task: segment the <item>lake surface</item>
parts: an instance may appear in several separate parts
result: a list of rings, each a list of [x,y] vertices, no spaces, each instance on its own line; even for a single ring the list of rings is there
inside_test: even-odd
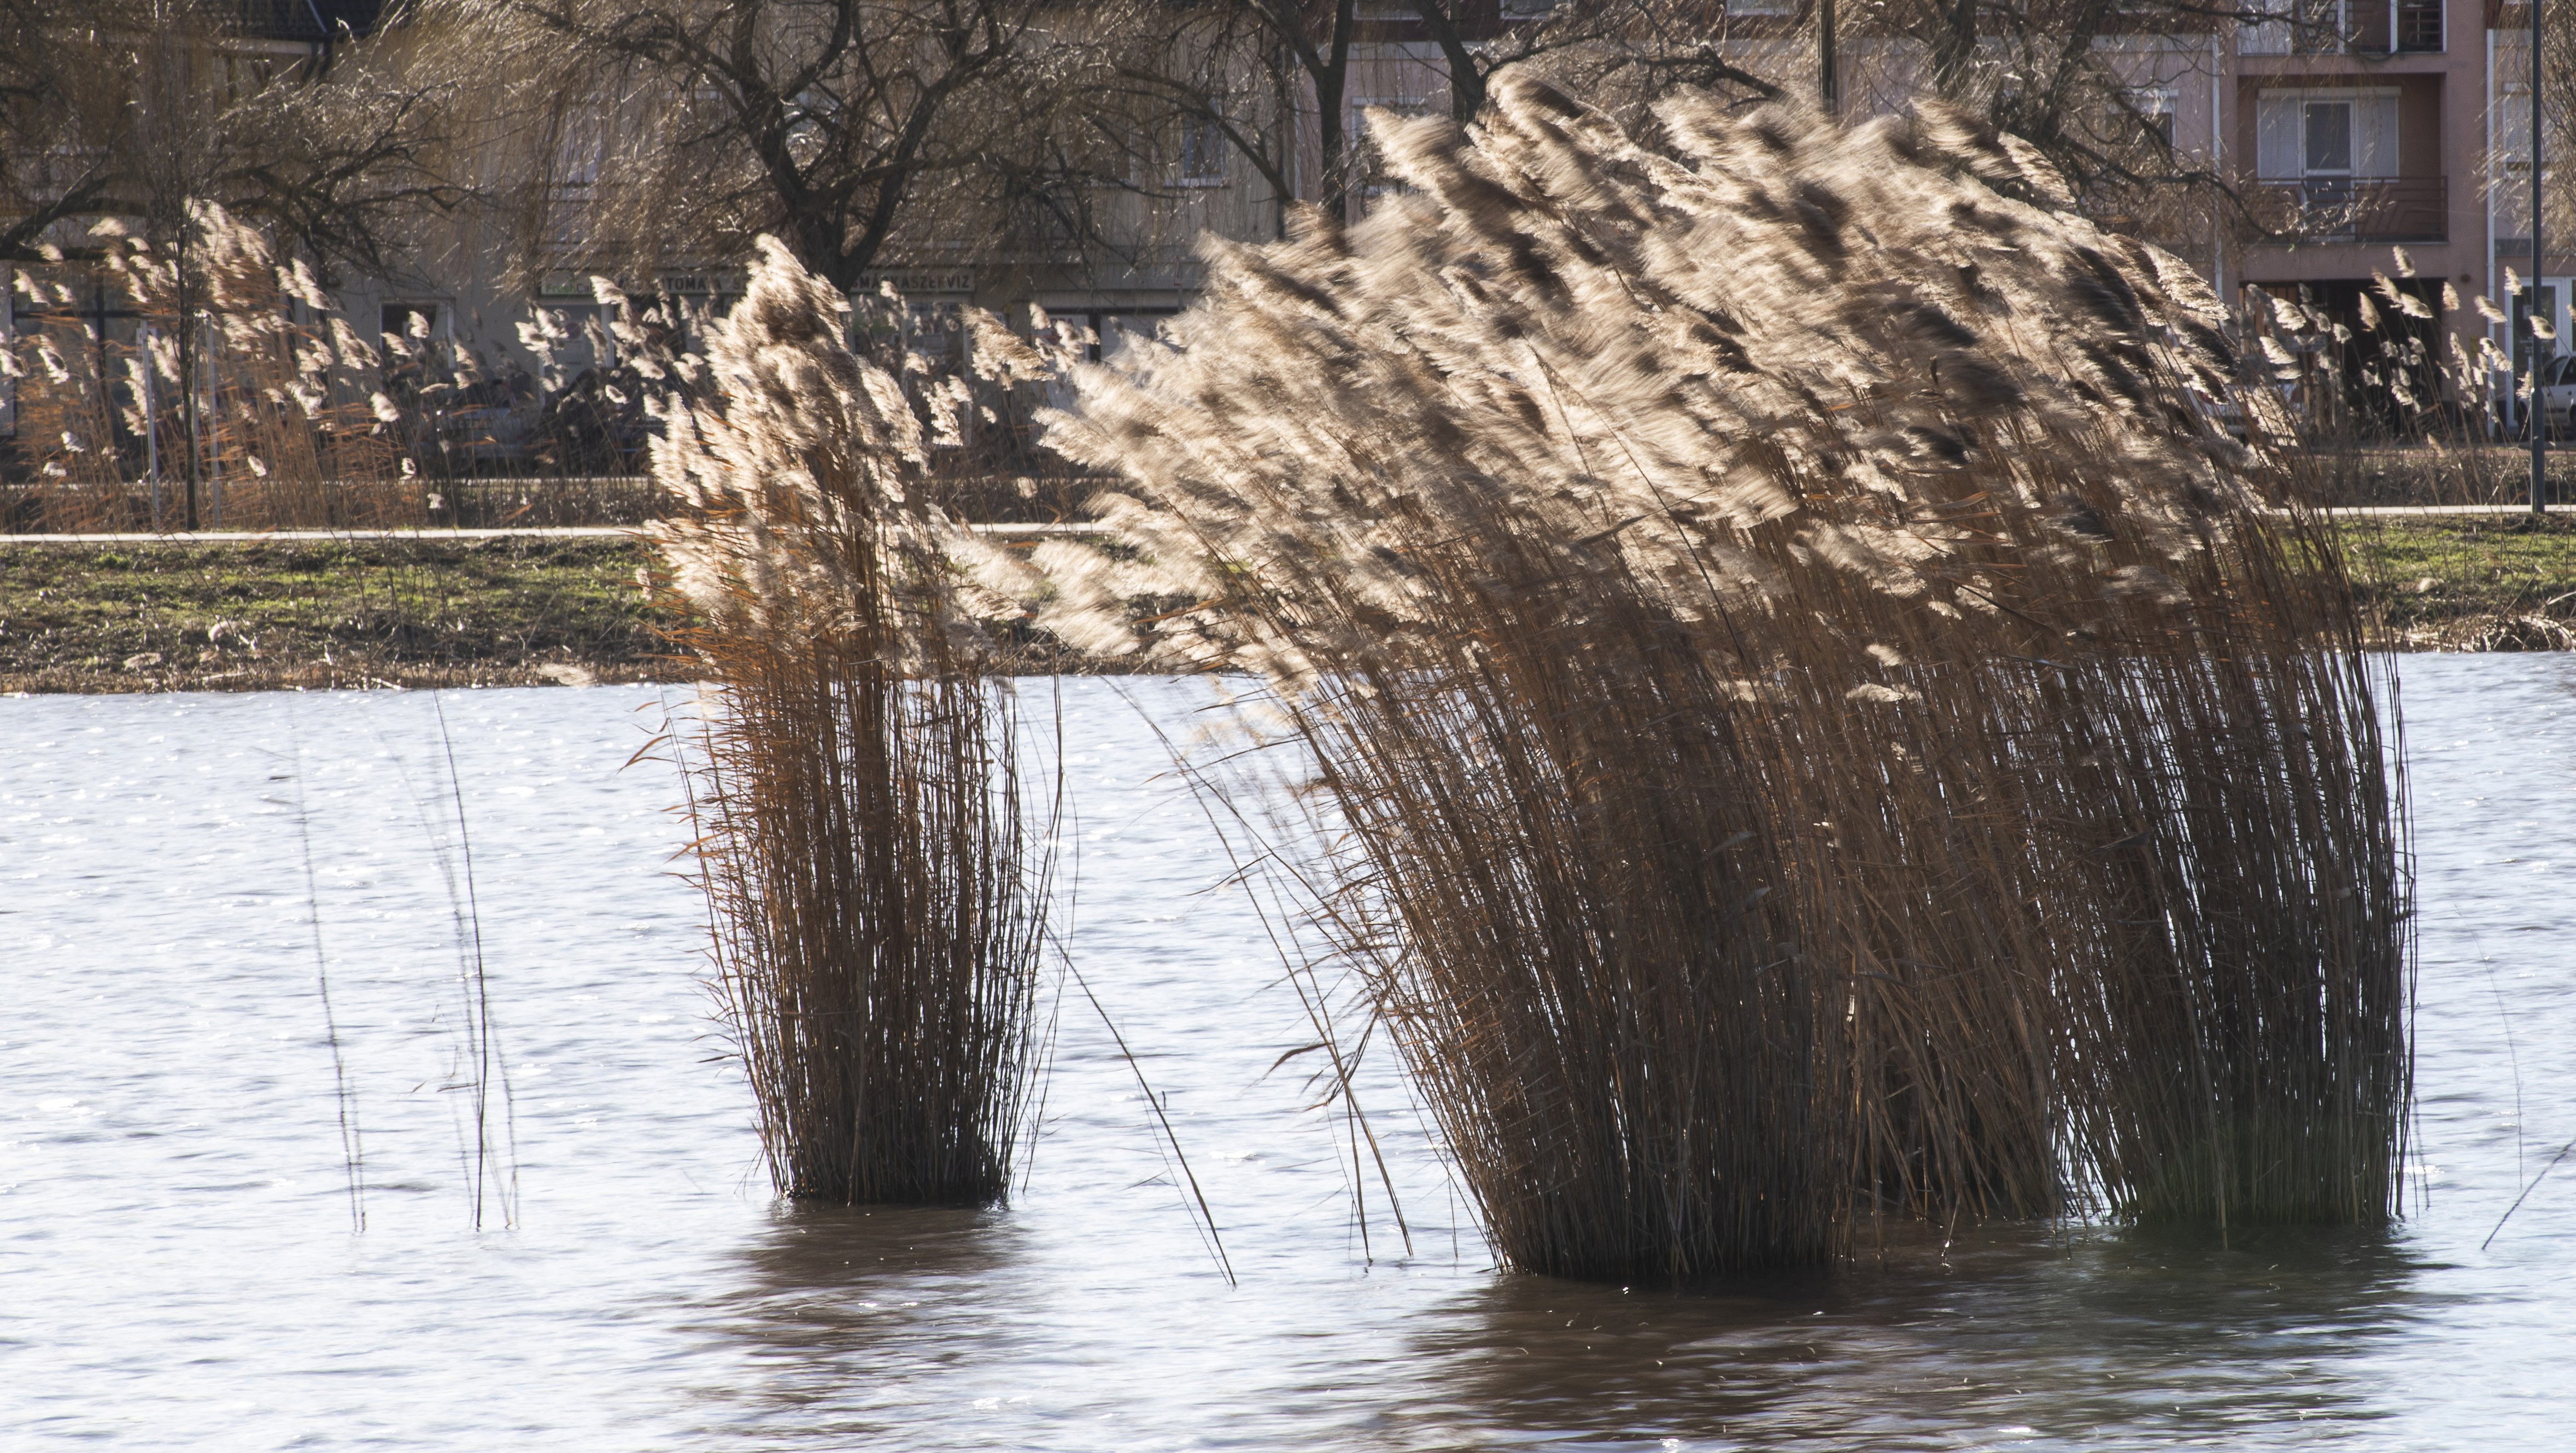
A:
[[[1063,683],[1079,902],[1070,950],[1162,1100],[1240,1284],[1229,1286],[1194,1219],[1137,1079],[1079,993],[1063,998],[1043,1134],[1014,1205],[1000,1213],[810,1211],[772,1203],[741,1085],[701,984],[702,902],[672,871],[684,834],[673,767],[631,758],[664,718],[658,689],[0,699],[0,1448],[1359,1449],[2563,1448],[2576,1430],[2576,1154],[2496,1223],[2576,1130],[2576,658],[2422,656],[2402,663],[2422,908],[2419,1205],[2395,1233],[2294,1232],[2217,1242],[2070,1228],[1993,1231],[1844,1273],[1690,1296],[1495,1274],[1390,1070],[1370,1076],[1411,1247],[1372,1177],[1359,1215],[1345,1130],[1275,1058],[1312,1036],[1207,818],[1173,781],[1154,724],[1185,738],[1214,698],[1206,682]]]

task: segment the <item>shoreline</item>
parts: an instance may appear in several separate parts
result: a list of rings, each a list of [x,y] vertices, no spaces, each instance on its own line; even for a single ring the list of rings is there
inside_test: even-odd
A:
[[[137,692],[686,683],[699,678],[691,660],[673,655],[641,585],[651,548],[627,530],[348,535],[0,539],[0,694],[116,694]],[[2399,651],[2576,649],[2576,514],[2488,513],[2354,517],[2341,524],[2360,592],[2377,619],[2373,648]],[[1034,648],[1012,666],[1015,674],[1102,674],[1102,665]],[[1073,532],[1067,526],[996,529],[997,534]]]

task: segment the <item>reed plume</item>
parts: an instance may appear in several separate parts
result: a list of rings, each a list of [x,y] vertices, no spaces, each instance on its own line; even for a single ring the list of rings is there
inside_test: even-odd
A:
[[[1866,1216],[2038,1216],[2100,1203],[2121,1216],[2231,1222],[2389,1215],[2410,1065],[2398,820],[2352,594],[2281,447],[2287,424],[2204,283],[2169,255],[2094,227],[2026,144],[1939,108],[1847,128],[1787,106],[1736,118],[1693,96],[1664,102],[1652,146],[1541,82],[1503,85],[1481,126],[1379,117],[1390,169],[1408,187],[1351,228],[1314,214],[1283,244],[1210,246],[1211,286],[1164,347],[1077,371],[1082,401],[1049,442],[1127,482],[1094,504],[1122,550],[1043,549],[1039,623],[1086,648],[1260,671],[1315,756],[1350,845],[1333,870],[1349,940],[1499,1249],[1516,1266],[1578,1275],[1697,1274],[1838,1256]],[[1140,593],[1185,603],[1136,628],[1116,606]],[[2247,445],[2215,423],[2227,403],[2251,418]]]
[[[973,546],[930,498],[924,429],[891,375],[854,357],[842,339],[847,301],[766,241],[745,295],[663,401],[652,465],[679,512],[653,527],[683,634],[712,683],[692,788],[702,882],[711,904],[717,984],[755,1096],[766,1157],[781,1193],[830,1200],[985,1204],[1003,1198],[1033,1080],[1032,1007],[1045,894],[1043,849],[1023,818],[1023,775],[1010,683],[995,676],[971,591],[948,557]]]

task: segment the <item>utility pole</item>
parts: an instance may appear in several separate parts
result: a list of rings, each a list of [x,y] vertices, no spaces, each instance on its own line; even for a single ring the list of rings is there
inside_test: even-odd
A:
[[[199,528],[199,489],[201,457],[198,441],[200,428],[196,364],[196,346],[199,330],[192,306],[188,251],[192,223],[183,210],[182,222],[176,234],[176,292],[180,386],[183,397],[183,413],[188,449],[185,476],[184,528],[191,533]]]
[[[2528,0],[2531,25],[2531,166],[2531,251],[2530,302],[2526,310],[2531,326],[2532,397],[2528,411],[2529,445],[2529,509],[2535,516],[2546,513],[2547,418],[2544,383],[2549,371],[2541,349],[2544,263],[2543,236],[2543,193],[2542,18],[2543,0]]]
[[[1817,0],[1819,91],[1822,107],[1828,116],[1839,115],[1841,109],[1837,70],[1837,0]]]

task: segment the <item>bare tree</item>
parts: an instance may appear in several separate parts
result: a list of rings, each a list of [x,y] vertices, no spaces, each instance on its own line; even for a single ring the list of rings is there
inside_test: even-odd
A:
[[[1606,54],[1657,32],[1648,19],[1682,8],[1703,19],[1717,10],[1713,0],[1592,0],[1558,5],[1526,17],[1508,17],[1499,0],[1409,0],[1398,17],[1375,5],[1366,12],[1353,0],[1201,0],[1138,13],[1138,23],[1162,26],[1152,42],[1125,47],[1120,79],[1137,94],[1163,106],[1181,123],[1213,126],[1282,199],[1311,200],[1330,215],[1343,212],[1367,162],[1365,138],[1353,135],[1349,102],[1354,63],[1388,42],[1428,43],[1439,52],[1449,108],[1456,120],[1471,120],[1482,110],[1493,78],[1510,67],[1539,62],[1580,72],[1598,71]],[[1315,152],[1310,166],[1299,164],[1300,116],[1311,114]]]
[[[229,10],[197,0],[0,0],[0,257],[30,261],[60,225],[75,218],[119,217],[168,242],[182,238],[190,204],[212,202],[271,230],[283,248],[325,266],[344,262],[379,273],[393,265],[420,209],[452,209],[469,193],[449,172],[445,141],[454,79],[382,42],[345,33],[298,56],[261,46]]]
[[[942,229],[949,240],[994,236],[1010,219],[1051,221],[1058,236],[1085,230],[1080,193],[1087,184],[1124,182],[1125,162],[1116,132],[1086,123],[1102,21],[1024,0],[676,0],[641,6],[604,0],[485,0],[480,13],[519,74],[554,82],[545,109],[574,122],[591,117],[590,134],[564,133],[558,156],[540,161],[561,182],[551,206],[584,210],[590,246],[709,259],[741,256],[757,233],[781,236],[809,269],[847,290],[883,258]]]
[[[47,0],[0,0],[0,258],[26,260],[56,224],[86,211],[107,195],[116,178],[115,160],[126,122],[99,31],[67,25],[66,6]]]

